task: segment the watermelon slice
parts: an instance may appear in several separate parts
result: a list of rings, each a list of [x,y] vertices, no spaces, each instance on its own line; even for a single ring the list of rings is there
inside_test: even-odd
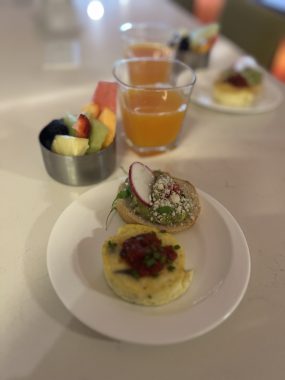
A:
[[[107,107],[113,111],[115,114],[116,112],[116,107],[117,87],[117,83],[115,82],[99,81],[98,83],[95,91],[92,98],[92,102],[98,104],[101,110],[105,107]]]

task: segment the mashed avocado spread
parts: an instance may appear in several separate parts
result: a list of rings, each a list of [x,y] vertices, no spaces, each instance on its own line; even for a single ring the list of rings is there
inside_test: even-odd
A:
[[[186,218],[190,217],[192,207],[192,200],[186,197],[178,183],[166,173],[159,171],[154,171],[155,178],[153,183],[151,186],[151,206],[148,206],[142,203],[132,192],[127,178],[123,187],[117,196],[117,198],[123,198],[128,202],[128,206],[138,215],[151,222],[163,225],[174,225],[183,222]]]

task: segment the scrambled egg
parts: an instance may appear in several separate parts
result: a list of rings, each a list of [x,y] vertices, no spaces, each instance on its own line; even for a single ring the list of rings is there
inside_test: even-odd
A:
[[[103,243],[102,252],[104,273],[107,282],[113,291],[121,298],[129,302],[142,305],[160,305],[168,303],[185,293],[191,282],[193,272],[184,270],[185,260],[185,254],[182,247],[178,243],[175,237],[167,232],[162,232],[155,228],[147,226],[135,224],[127,224],[117,230],[117,235],[111,237]],[[136,278],[129,273],[130,268],[128,263],[120,257],[123,242],[131,237],[150,232],[155,232],[157,236],[162,242],[163,246],[171,245],[176,247],[177,257],[173,263],[173,267],[171,271],[164,267],[156,277],[148,276]]]

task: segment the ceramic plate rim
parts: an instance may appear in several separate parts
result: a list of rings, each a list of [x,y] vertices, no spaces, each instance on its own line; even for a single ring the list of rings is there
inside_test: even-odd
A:
[[[143,337],[140,333],[131,335],[128,331],[121,331],[107,324],[103,313],[118,312],[127,319],[132,317],[134,312],[139,313],[139,320],[149,325],[149,319],[142,314],[147,307],[129,304],[119,299],[110,300],[98,293],[94,294],[77,276],[69,267],[70,253],[63,254],[63,259],[59,259],[57,244],[61,221],[72,211],[72,207],[77,207],[80,201],[94,196],[106,188],[116,190],[122,178],[101,183],[81,195],[64,210],[55,222],[48,241],[47,252],[47,263],[48,273],[53,287],[57,295],[70,313],[90,328],[111,338],[126,342],[153,345],[162,345],[183,342],[202,335],[216,327],[229,317],[238,306],[246,291],[250,276],[250,253],[245,237],[238,223],[230,213],[221,203],[205,192],[198,189],[199,197],[215,208],[230,229],[231,238],[235,239],[239,246],[239,254],[232,252],[232,263],[223,286],[206,301],[183,313],[163,316],[159,322],[166,326],[173,326],[179,322],[183,324],[183,331],[177,333],[169,331],[165,334],[147,334]],[[64,276],[70,276],[71,280],[68,288],[64,287],[59,276],[59,268],[60,260],[66,260],[68,269]],[[191,320],[196,321],[199,316],[207,314],[211,308],[216,310],[212,317],[206,316],[207,320],[194,330],[192,325],[187,326]],[[101,307],[95,322],[91,317],[86,304],[91,299]],[[83,300],[79,306],[75,306],[71,303],[76,294],[84,291]],[[238,271],[238,282],[233,281]],[[156,317],[152,321],[156,323],[160,320]],[[225,302],[223,297],[227,297]]]

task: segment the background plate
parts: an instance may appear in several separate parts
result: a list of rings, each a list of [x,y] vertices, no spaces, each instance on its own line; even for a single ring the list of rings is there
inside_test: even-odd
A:
[[[270,76],[264,72],[264,87],[263,92],[253,105],[248,107],[232,107],[223,105],[216,102],[212,97],[213,82],[219,77],[219,70],[215,69],[209,69],[205,70],[197,70],[197,82],[193,90],[191,98],[191,102],[198,105],[217,111],[221,112],[243,114],[252,114],[268,112],[273,110],[281,104],[283,97],[281,92]]]

